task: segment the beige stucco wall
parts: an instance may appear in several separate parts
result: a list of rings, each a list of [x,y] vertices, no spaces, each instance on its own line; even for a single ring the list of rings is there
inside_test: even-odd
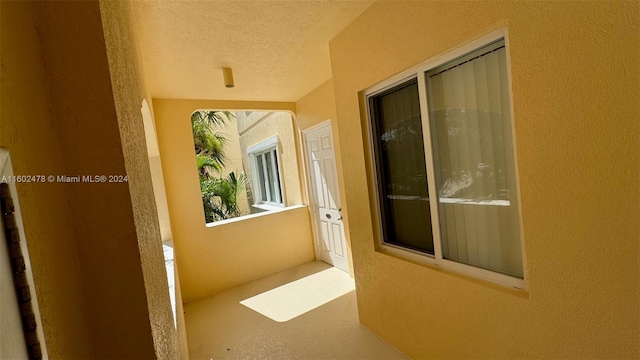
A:
[[[296,116],[295,121],[298,128],[303,131],[327,120],[332,120],[332,123],[336,121],[337,115],[336,116],[335,97],[333,85],[333,80],[329,79],[312,91],[296,101]],[[335,133],[333,138],[338,139],[334,137],[340,134]]]
[[[136,21],[130,21],[130,37],[129,41],[134,47],[137,78],[140,83],[143,98],[141,109],[143,117],[144,132],[153,190],[161,239],[163,242],[172,241],[173,237],[172,233],[163,174],[162,169],[162,160],[160,156],[150,88],[137,36]],[[165,344],[173,348],[178,347],[180,359],[188,359],[189,357],[181,290],[179,284],[179,272],[177,266],[173,266],[175,286],[173,288],[176,303],[174,312],[177,337],[175,331],[171,330],[165,314],[161,314],[162,319],[156,324],[155,336],[162,338],[163,330],[167,331]],[[132,19],[132,8],[128,7],[125,14],[119,15]],[[164,354],[171,357],[176,355],[175,348]],[[162,348],[156,345],[156,353]],[[157,338],[155,344],[162,344]],[[130,1],[129,6],[133,5]]]
[[[269,112],[260,117],[240,118],[239,129],[241,129],[239,141],[242,157],[243,165],[251,182],[252,176],[249,163],[249,157],[246,150],[250,147],[275,136],[278,136],[278,154],[280,163],[278,164],[282,182],[281,186],[284,199],[284,205],[289,206],[298,204],[302,204],[301,178],[298,166],[298,150],[292,117],[289,112]],[[253,196],[249,201],[253,204]]]
[[[141,104],[144,98],[148,103],[152,101],[146,86],[137,41],[134,35],[131,10],[129,1],[100,1],[100,6],[109,67],[126,173],[129,179],[129,190],[141,265],[147,304],[147,320],[151,328],[155,358],[160,359],[178,359],[180,352],[180,338],[175,326],[169,296],[169,292],[162,246],[158,209],[152,176]],[[188,346],[183,342],[182,347]]]
[[[335,96],[332,79],[330,79],[300,99],[296,103],[296,114],[294,122],[294,126],[301,135],[302,146],[306,152],[302,133],[306,130],[327,120],[331,120],[338,181],[339,185],[340,199],[345,199],[343,174],[342,167],[343,166],[339,139],[340,135],[336,125],[337,117],[335,103]],[[347,246],[350,273],[353,277],[353,266],[350,242],[351,244],[348,222],[348,210],[346,202],[343,200],[341,204],[343,216],[343,221]],[[301,156],[301,163],[300,167],[304,169],[306,174],[309,170],[305,155]],[[307,189],[311,186],[306,179],[303,184]],[[308,180],[308,175],[303,177]]]
[[[229,110],[252,109],[284,111],[295,111],[294,103],[269,103],[154,99],[155,116],[172,226],[175,254],[179,271],[183,299],[185,303],[308,261],[313,260],[313,245],[309,215],[305,207],[243,220],[209,226],[205,225],[194,155],[190,116],[195,109],[212,109]]]
[[[350,165],[343,168],[360,317],[361,322],[412,358],[639,358],[639,198],[638,193],[639,165],[638,150],[640,59],[639,3],[633,2],[395,2],[377,1],[330,43],[342,161]],[[509,31],[514,117],[524,236],[530,288],[529,294],[519,294],[484,283],[375,252],[365,160],[362,118],[358,93],[372,84],[504,25]]]
[[[239,133],[243,133],[247,131],[250,127],[258,122],[265,116],[270,113],[263,111],[243,111],[237,113],[237,126]]]
[[[173,329],[153,194],[148,186],[150,181],[140,109],[142,93],[128,35],[128,25],[124,2],[111,2],[86,1],[82,2],[62,2],[2,3],[3,26],[2,31],[2,144],[12,151],[16,174],[73,175],[128,175],[130,183],[67,183],[19,184],[18,188],[47,344],[51,358],[176,358],[170,332],[164,332],[166,323]]]
[[[42,184],[16,183],[23,218],[25,231],[48,351],[51,358],[88,358],[93,356],[92,336],[87,319],[88,306],[83,292],[81,264],[78,242],[73,226],[73,211],[67,203],[67,185],[62,183]],[[34,3],[28,2],[4,2],[0,3],[2,74],[0,117],[0,145],[7,147],[12,153],[15,174],[65,174],[64,153],[61,148],[54,124],[62,121],[53,112],[39,40],[35,28],[37,23],[33,18]]]

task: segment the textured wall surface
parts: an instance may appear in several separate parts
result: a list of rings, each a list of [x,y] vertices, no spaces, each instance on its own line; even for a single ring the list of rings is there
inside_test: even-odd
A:
[[[59,183],[16,183],[31,261],[48,353],[51,358],[88,358],[93,356],[92,339],[86,316],[87,306],[83,293],[81,263],[77,240],[73,228],[73,214],[67,201],[67,184]],[[15,175],[66,174],[64,158],[54,124],[63,121],[53,113],[44,64],[32,14],[34,2],[4,2],[0,3],[1,23],[1,44],[0,53],[2,53],[0,123],[2,130],[0,144],[11,151]]]
[[[97,1],[88,2],[43,2],[37,4],[37,27],[41,41],[44,65],[47,73],[53,111],[57,119],[54,124],[68,174],[123,175],[127,174],[105,46],[100,9]],[[93,340],[94,358],[148,358],[155,357],[141,263],[131,196],[128,183],[75,183],[67,185],[67,202],[72,212],[72,223],[81,260],[82,289],[87,305],[87,323]]]
[[[278,101],[294,101],[331,77],[327,42],[371,4],[373,0],[344,1],[340,0],[325,1],[284,1],[280,2],[245,0],[240,2],[236,1],[133,1],[144,58],[149,70],[149,79],[154,96],[165,98],[261,100]],[[229,65],[234,69],[235,88],[224,88],[221,68]]]
[[[118,118],[124,123],[122,131],[133,137],[145,137],[129,123],[122,97],[115,107],[111,76],[119,90],[116,96],[122,96],[121,80],[133,87],[126,75],[110,72],[99,4],[95,2],[57,2],[3,3],[3,32],[2,87],[3,97],[2,116],[3,130],[2,144],[14,153],[16,175],[130,175],[131,191],[128,183],[67,183],[21,184],[19,188],[27,240],[30,250],[49,355],[54,358],[156,358],[152,333],[157,327],[157,317],[151,327],[143,269],[151,256],[145,253],[148,231],[157,233],[157,226],[144,221],[148,208],[139,209],[145,203],[137,186],[145,184],[136,168],[131,167],[131,138],[121,139]],[[140,95],[135,106],[141,128]],[[158,238],[158,257],[154,264],[163,264]],[[121,51],[128,56],[126,45]]]
[[[301,130],[305,130],[326,120],[331,119],[334,123],[336,118],[336,113],[333,83],[332,78],[312,91],[296,101],[296,125]]]
[[[198,182],[190,119],[191,113],[197,109],[222,109],[226,110],[249,109],[283,111],[294,111],[294,103],[265,103],[154,99],[155,116],[174,240],[175,254],[180,274],[182,294],[185,303],[314,259],[310,221],[306,207],[234,223],[206,227]],[[272,224],[283,224],[276,227]]]
[[[639,354],[639,226],[638,221],[639,144],[639,3],[631,2],[376,2],[330,43],[342,159],[350,165],[343,168],[361,322],[412,358],[638,358]],[[513,94],[513,106],[521,196],[523,228],[530,289],[528,296],[521,296],[492,285],[415,264],[375,252],[374,245],[358,92],[399,72],[502,26],[506,26],[509,32]]]
[[[141,70],[136,53],[136,42],[131,28],[129,3],[122,1],[101,1],[100,5],[115,104],[122,143],[122,149],[131,198],[131,203],[144,281],[149,318],[155,351],[155,358],[160,359],[177,359],[179,355],[179,340],[172,314],[163,254],[158,216],[151,175],[141,108],[141,103],[146,94]]]

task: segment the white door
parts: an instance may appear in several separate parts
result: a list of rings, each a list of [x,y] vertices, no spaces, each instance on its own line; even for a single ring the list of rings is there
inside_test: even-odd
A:
[[[339,189],[338,185],[332,135],[331,123],[306,131],[305,136],[310,179],[313,198],[313,213],[318,242],[318,251],[320,259],[344,271],[349,272],[347,256],[347,249],[344,232],[340,204]]]

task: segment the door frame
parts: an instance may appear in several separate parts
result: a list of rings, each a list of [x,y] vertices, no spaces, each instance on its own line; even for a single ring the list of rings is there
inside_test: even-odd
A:
[[[313,173],[309,156],[312,154],[309,152],[307,138],[309,133],[326,126],[331,126],[331,130],[333,130],[331,119],[327,119],[311,127],[302,130],[302,138],[304,155],[305,169],[307,174],[306,178],[307,192],[308,198],[311,208],[313,235],[315,244],[314,249],[315,257],[316,261],[321,261],[321,257],[319,229],[318,221],[316,211],[317,213],[317,207],[312,180]],[[334,160],[335,158],[335,144],[332,144],[334,153]],[[340,204],[342,204],[342,199],[340,199]],[[332,143],[333,141],[333,135],[332,137]]]

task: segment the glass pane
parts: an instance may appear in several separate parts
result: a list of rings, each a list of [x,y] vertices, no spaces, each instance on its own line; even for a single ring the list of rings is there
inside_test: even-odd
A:
[[[427,91],[439,206],[440,226],[444,258],[522,278],[523,274],[518,210],[515,197],[511,195],[515,188],[515,173],[505,50],[503,40],[426,73]]]
[[[283,204],[283,200],[281,187],[279,179],[279,167],[278,160],[276,152],[276,150],[272,150],[275,167],[275,172],[276,176],[275,178],[276,182],[276,186],[275,187],[277,192],[278,198],[278,202]]]
[[[385,243],[394,244],[431,254],[434,252],[432,236],[422,128],[417,83],[416,78],[408,82],[370,98],[372,125],[374,136],[374,147],[376,158],[377,175]]]
[[[257,161],[257,167],[258,167],[257,171],[259,179],[260,202],[261,201],[267,201],[266,186],[264,173],[263,154],[261,154],[256,157]]]
[[[269,196],[270,202],[276,202],[275,185],[276,185],[274,179],[278,176],[274,174],[274,169],[272,160],[272,156],[271,152],[264,153],[267,171],[268,181],[269,186],[268,187]]]

